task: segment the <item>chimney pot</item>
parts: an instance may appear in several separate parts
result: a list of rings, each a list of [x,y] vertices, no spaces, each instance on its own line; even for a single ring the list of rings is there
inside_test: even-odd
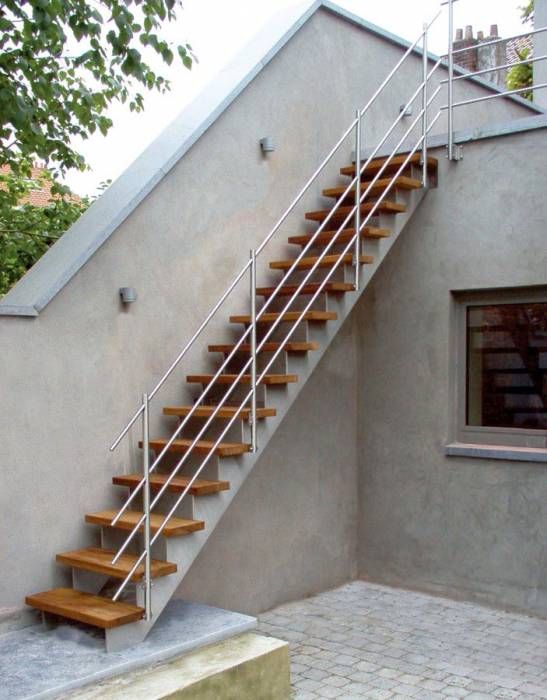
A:
[[[456,31],[456,41],[460,41],[463,40],[463,29],[459,28]]]
[[[477,40],[479,41],[483,41],[484,39],[484,32],[482,31],[478,31],[477,36]]]
[[[467,25],[465,29],[465,39],[468,40],[473,40],[473,30],[472,25]]]
[[[498,26],[497,24],[493,24],[490,28],[490,36],[496,38],[498,38]]]

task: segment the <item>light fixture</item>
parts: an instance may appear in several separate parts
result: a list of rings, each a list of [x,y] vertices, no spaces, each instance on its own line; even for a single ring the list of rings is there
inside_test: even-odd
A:
[[[275,142],[271,136],[268,136],[260,139],[260,146],[263,153],[267,153],[274,152],[276,149]]]
[[[137,298],[137,294],[135,288],[131,287],[120,287],[119,292],[122,303],[127,304],[135,302]]]

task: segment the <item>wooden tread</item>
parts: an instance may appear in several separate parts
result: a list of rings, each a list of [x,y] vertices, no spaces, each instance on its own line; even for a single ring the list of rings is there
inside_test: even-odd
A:
[[[244,443],[240,443],[220,442],[214,450],[214,454],[220,457],[237,456],[250,451],[251,445]],[[187,452],[194,441],[190,439],[176,439],[169,448],[171,452],[175,452],[182,453]],[[208,454],[216,442],[204,440],[199,440],[193,448],[194,453]],[[167,439],[156,439],[150,441],[150,448],[158,452],[164,448],[168,441]],[[139,442],[139,448],[143,444]]]
[[[354,257],[352,253],[348,253],[342,256],[338,254],[326,255],[323,257],[316,268],[332,267],[341,260],[340,264],[352,264]],[[313,267],[319,258],[319,256],[312,256],[302,258],[294,269],[299,270],[309,269]],[[289,260],[273,261],[268,264],[270,268],[276,270],[287,270],[291,268],[295,259],[287,259]],[[372,264],[374,261],[374,257],[370,255],[360,255],[360,264]]]
[[[194,496],[201,496],[213,494],[222,491],[229,490],[231,484],[227,481],[196,479],[190,488],[189,493]],[[115,485],[124,486],[130,488],[136,488],[142,479],[142,474],[137,473],[124,475],[114,476],[112,480]],[[190,481],[190,477],[178,476],[174,476],[166,490],[172,493],[181,493],[186,489]],[[160,473],[152,473],[150,476],[150,486],[151,490],[156,491],[163,487],[169,475]],[[173,413],[169,415],[177,415],[179,414]]]
[[[123,553],[116,564],[111,564],[116,552],[95,547],[88,547],[83,549],[57,554],[56,559],[58,563],[76,568],[94,572],[112,577],[123,579],[129,574],[137,559],[137,555]],[[151,564],[151,577],[162,577],[176,572],[178,566],[174,563],[152,559]],[[144,562],[136,570],[131,579],[136,583],[144,578]]]
[[[266,385],[281,385],[291,383],[296,383],[298,380],[298,376],[294,374],[267,374],[261,379],[260,383]],[[214,375],[204,374],[206,375],[187,375],[187,383],[194,383],[207,384],[213,379]],[[215,380],[215,384],[233,384],[238,378],[240,374],[222,374]],[[244,374],[239,378],[239,383],[244,384],[251,384],[251,374]]]
[[[85,623],[104,629],[109,629],[140,620],[144,614],[144,608],[121,602],[115,602],[107,598],[67,588],[58,588],[25,597],[26,604],[44,612],[61,616],[66,618]]]
[[[315,238],[313,246],[330,243],[333,238],[336,238],[336,244],[347,243],[355,234],[355,228],[347,228],[339,232],[334,230],[323,231]],[[376,239],[389,237],[392,233],[388,228],[364,227],[361,232],[362,238]],[[303,246],[307,245],[314,235],[313,233],[308,233],[289,237],[289,243]]]
[[[408,156],[408,154],[402,154],[392,158],[389,164],[381,174],[390,175],[397,172]],[[378,173],[388,158],[377,158],[372,160],[365,170],[362,176],[373,176]],[[355,177],[355,164],[352,165],[341,168],[339,172],[343,175]],[[428,171],[436,172],[438,164],[437,158],[432,157],[428,157]],[[421,153],[416,153],[409,159],[408,168],[412,165],[420,165]]]
[[[205,525],[203,521],[185,519],[174,516],[170,518],[162,532],[163,536],[167,537],[171,537],[189,534],[196,531],[203,530]],[[94,513],[86,514],[85,519],[87,523],[98,525],[106,527],[111,527],[111,523],[118,511],[114,510],[107,510]],[[142,512],[130,511],[126,511],[114,527],[123,530],[132,530],[142,515]],[[166,518],[162,514],[155,513],[151,515],[151,531],[155,534]]]
[[[283,349],[287,353],[301,354],[306,352],[319,350],[320,345],[316,342],[306,342],[290,341],[283,344]],[[209,352],[219,352],[227,354],[232,352],[236,344],[220,344],[218,345],[208,345]],[[260,352],[276,352],[282,345],[280,342],[265,342],[260,349]],[[250,353],[252,347],[247,343],[243,343],[238,347],[238,352],[245,353]]]
[[[273,323],[281,316],[283,322],[293,322],[298,320],[303,312],[295,311],[281,312],[264,313],[257,321],[258,324],[265,323]],[[303,320],[310,322],[325,322],[331,320],[337,320],[337,313],[326,311],[308,311],[303,314]],[[229,317],[231,323],[251,324],[251,319],[250,315],[234,315]]]
[[[374,201],[368,201],[361,204],[361,214],[366,215],[374,209],[376,214],[384,213],[391,214],[404,213],[406,210],[406,204],[386,199],[378,204]],[[325,209],[306,213],[305,218],[312,221],[323,222],[330,214],[333,209]],[[346,218],[351,212],[354,206],[340,206],[331,216],[330,221],[335,222]]]
[[[292,296],[296,292],[300,285],[298,284],[284,285],[278,288],[273,286],[269,287],[263,287],[257,288],[256,292],[258,296],[269,297],[273,295],[275,290],[278,289],[276,296]],[[321,293],[328,293],[339,294],[354,291],[355,287],[352,283],[340,282],[328,282],[322,286]],[[315,294],[320,286],[320,283],[312,282],[304,285],[299,293],[301,295],[311,295]]]
[[[194,407],[192,406],[176,406],[172,407],[165,407],[163,410],[164,415],[183,417],[189,414]],[[213,405],[202,405],[194,409],[193,416],[197,418],[207,418],[211,416],[217,407]],[[229,419],[233,417],[238,410],[238,407],[224,406],[219,409],[216,415],[219,419]],[[257,418],[262,419],[269,417],[275,417],[277,412],[275,408],[257,407]],[[243,420],[248,420],[250,413],[250,408],[243,408],[239,413],[239,417]],[[229,483],[227,482],[217,482],[220,483]]]
[[[423,186],[421,180],[401,175],[396,180],[391,190],[398,189],[408,190],[419,189]],[[392,183],[392,177],[378,179],[370,189],[369,196],[374,196],[383,193],[386,188]],[[340,186],[342,187],[329,188],[322,191],[323,196],[337,199],[343,196],[348,187]],[[361,192],[363,193],[369,189],[372,180],[365,182],[361,181]],[[345,198],[355,197],[355,186],[345,196]]]

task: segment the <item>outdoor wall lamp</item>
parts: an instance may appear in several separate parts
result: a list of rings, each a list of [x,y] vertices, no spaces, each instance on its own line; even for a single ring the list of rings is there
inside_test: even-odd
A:
[[[127,304],[135,302],[137,298],[137,294],[135,288],[131,287],[120,287],[119,292],[122,303]]]
[[[274,152],[276,149],[275,142],[271,136],[268,136],[260,139],[260,146],[263,153],[267,153]]]

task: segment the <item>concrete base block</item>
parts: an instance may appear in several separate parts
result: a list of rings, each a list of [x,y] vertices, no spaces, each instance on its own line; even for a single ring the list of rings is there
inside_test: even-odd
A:
[[[124,675],[79,691],[66,697],[71,700],[180,700],[269,700],[288,700],[290,696],[290,677],[288,644],[280,640],[251,633],[247,633],[206,647],[167,663]]]

